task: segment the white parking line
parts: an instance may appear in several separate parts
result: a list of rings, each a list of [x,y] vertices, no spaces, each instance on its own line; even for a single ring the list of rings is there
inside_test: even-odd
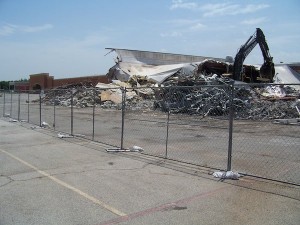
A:
[[[60,185],[73,191],[83,197],[84,197],[89,200],[107,210],[119,216],[126,216],[126,214],[107,204],[84,192],[80,190],[53,176],[44,171],[40,170],[36,167],[27,162],[8,152],[4,150],[0,149],[0,151],[6,154],[12,158],[31,168],[37,172],[50,179],[56,183]]]

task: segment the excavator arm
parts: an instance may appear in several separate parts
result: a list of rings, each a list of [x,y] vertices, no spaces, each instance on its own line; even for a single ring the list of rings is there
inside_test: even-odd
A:
[[[257,28],[255,33],[247,40],[245,44],[241,46],[235,58],[233,66],[233,74],[232,78],[235,80],[243,80],[242,72],[243,68],[243,63],[246,58],[248,55],[254,48],[258,43],[259,45],[264,59],[264,63],[262,65],[260,69],[260,78],[269,81],[270,83],[273,79],[275,72],[274,66],[273,59],[270,55],[269,50],[269,48],[265,39],[265,37],[261,29]]]

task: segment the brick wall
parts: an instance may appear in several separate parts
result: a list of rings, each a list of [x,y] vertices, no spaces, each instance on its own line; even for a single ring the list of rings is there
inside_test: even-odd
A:
[[[36,89],[39,85],[41,89],[50,89],[65,85],[83,82],[92,82],[94,86],[95,85],[100,82],[103,83],[109,83],[108,79],[105,75],[80,77],[69,78],[59,79],[54,79],[54,77],[53,76],[49,76],[49,73],[42,73],[38,74],[34,74],[30,75],[29,84],[30,91],[31,90]]]
[[[21,91],[25,91],[29,90],[29,82],[27,81],[12,81],[14,82],[9,82],[10,90]]]
[[[103,83],[108,83],[108,78],[105,76],[89,76],[85,77],[77,77],[73,78],[57,79],[54,80],[54,83],[53,87],[57,87],[62,86],[69,84],[71,84],[83,82],[92,82],[94,86],[95,85],[100,82]]]
[[[42,89],[48,89],[48,84],[47,86],[48,82],[47,83],[48,79],[52,79],[51,78],[49,75],[49,73],[41,73],[39,74],[34,74],[30,75],[29,84],[30,82],[30,90],[32,90],[39,85],[41,88]],[[53,76],[52,78],[53,79]]]

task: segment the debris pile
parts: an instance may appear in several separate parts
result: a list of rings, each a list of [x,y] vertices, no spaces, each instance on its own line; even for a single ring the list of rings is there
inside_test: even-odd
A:
[[[49,91],[45,93],[45,97],[42,97],[42,102],[47,105],[53,105],[53,104],[61,106],[71,106],[72,97],[73,95],[73,106],[82,108],[87,107],[92,107],[94,103],[100,103],[99,98],[96,90],[91,82],[81,82],[81,83],[65,85]]]
[[[247,117],[243,116],[243,114],[240,116],[241,118],[257,120],[279,119],[288,118],[295,118],[299,117],[299,115],[296,107],[300,107],[300,101],[294,102],[287,101],[283,100],[279,100],[273,103],[269,101],[264,100],[262,101],[253,103],[251,109],[250,109],[246,112]]]
[[[178,73],[173,77],[170,77],[161,85],[146,82],[143,78],[136,77],[128,82],[115,81],[110,84],[99,84],[95,87],[91,88],[92,86],[80,84],[68,86],[51,91],[48,91],[42,99],[44,104],[67,106],[71,106],[71,97],[73,94],[73,107],[82,108],[96,106],[105,109],[122,109],[123,94],[125,94],[126,102],[126,109],[133,110],[160,110],[165,112],[189,114],[193,115],[197,114],[203,116],[216,116],[220,117],[228,116],[230,107],[230,88],[226,83],[226,78],[210,74],[206,76],[202,75],[197,78],[194,75],[193,79],[181,79],[182,74]],[[233,97],[234,112],[236,119],[268,120],[276,119],[295,118],[299,117],[299,112],[296,110],[300,108],[299,92],[288,86],[271,86],[251,87],[248,85],[237,85],[234,90]],[[189,81],[194,80],[200,81],[193,84],[201,82],[207,85],[204,86],[190,86],[186,86]]]
[[[228,116],[232,99],[236,119],[270,120],[275,119],[297,118],[299,115],[298,109],[300,108],[300,91],[291,86],[279,85],[267,85],[255,84],[255,86],[245,83],[236,81],[234,87],[233,96],[231,96],[230,85],[232,81],[228,76],[228,72],[232,69],[229,63],[206,59],[202,62],[198,64],[194,63],[178,69],[171,75],[166,76],[161,82],[155,82],[153,74],[151,79],[143,75],[130,75],[127,81],[112,80],[110,84],[98,83],[95,88],[92,83],[82,83],[69,85],[48,91],[42,99],[45,104],[65,106],[70,106],[73,99],[73,107],[83,108],[96,106],[105,109],[122,109],[122,103],[125,98],[126,101],[126,109],[133,110],[160,110],[166,112],[205,116]],[[245,77],[249,76],[253,77],[260,73],[257,67],[244,65],[244,71]],[[114,75],[114,71],[110,68],[109,75],[111,79]]]
[[[155,108],[159,108],[163,111],[169,111],[173,113],[177,113],[198,114],[204,116],[227,116],[230,108],[230,90],[223,87],[222,88],[214,86],[210,87],[205,85],[203,88],[188,89],[184,88],[163,89],[163,93],[160,100],[155,101]],[[252,89],[243,87],[235,88],[233,96],[233,104],[235,116],[236,119],[242,119],[265,120],[285,118],[295,118],[300,116],[297,110],[300,106],[299,96],[296,91],[284,98],[280,98],[275,95],[265,98],[260,93],[264,93],[264,89],[270,89],[270,86]]]

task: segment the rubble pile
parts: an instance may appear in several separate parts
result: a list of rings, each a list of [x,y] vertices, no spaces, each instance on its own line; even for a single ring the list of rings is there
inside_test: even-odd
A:
[[[231,93],[228,85],[182,86],[177,86],[183,82],[173,78],[166,80],[167,88],[162,84],[160,88],[153,84],[145,83],[142,85],[138,83],[139,79],[130,84],[122,82],[114,82],[114,84],[99,84],[97,88],[93,88],[89,85],[73,85],[47,92],[45,96],[42,100],[46,104],[65,106],[70,106],[72,93],[74,107],[82,108],[96,106],[105,109],[122,109],[122,92],[126,92],[126,109],[133,110],[160,110],[164,112],[178,113],[194,115],[209,116],[227,117],[229,113]],[[299,92],[288,86],[284,87],[274,86],[256,87],[245,86],[237,86],[234,90],[233,101],[235,117],[237,119],[269,120],[276,119],[296,118],[300,116],[296,108],[300,109]],[[224,83],[226,80],[221,77],[211,75],[207,76],[198,76],[206,85],[208,82],[217,84]],[[170,84],[175,81],[174,87]],[[131,87],[125,89],[124,86]],[[181,75],[177,74],[175,77]]]
[[[260,101],[257,101],[252,103],[250,108],[242,113],[237,115],[237,119],[247,119],[260,120],[281,119],[292,118],[296,118],[300,117],[296,107],[300,108],[300,101],[293,101],[279,100],[275,102],[264,100]]]
[[[164,89],[163,95],[161,95],[161,99],[155,102],[155,109],[159,108],[163,111],[169,111],[173,113],[177,113],[198,114],[204,116],[227,116],[230,108],[230,93],[229,89],[221,88],[212,86],[212,87],[207,86],[203,88],[191,89],[180,88],[172,89]],[[296,118],[300,116],[297,110],[300,106],[300,102],[295,95],[289,97],[289,99],[271,98],[262,98],[260,94],[264,88],[247,89],[245,88],[235,88],[233,98],[233,104],[235,116],[236,119],[246,119],[263,120],[289,118]],[[290,88],[287,89],[291,92]]]
[[[53,104],[61,106],[70,106],[71,104],[71,98],[73,94],[73,105],[76,107],[84,108],[85,107],[92,107],[94,103],[100,103],[100,102],[97,91],[95,94],[96,88],[94,91],[94,87],[92,83],[88,82],[83,82],[75,84],[71,84],[59,87],[50,91],[46,92],[44,97],[42,97],[42,102],[47,105],[53,105]]]
[[[91,83],[82,83],[69,85],[55,89],[46,93],[42,101],[46,104],[65,106],[71,106],[71,98],[73,95],[73,107],[82,108],[96,106],[105,109],[122,109],[123,94],[125,93],[126,109],[131,110],[159,110],[166,112],[205,116],[228,117],[231,97],[234,107],[234,115],[236,119],[268,120],[277,119],[295,118],[300,117],[299,113],[300,105],[300,92],[291,86],[265,85],[250,86],[249,84],[236,82],[232,98],[229,82],[233,81],[226,74],[230,69],[230,65],[222,62],[218,62],[210,60],[206,60],[201,63],[194,66],[192,70],[180,69],[160,83],[158,83],[144,76],[132,75],[128,81],[112,80],[111,84],[98,83],[95,88]],[[252,76],[259,71],[253,66],[244,66],[245,73]]]

